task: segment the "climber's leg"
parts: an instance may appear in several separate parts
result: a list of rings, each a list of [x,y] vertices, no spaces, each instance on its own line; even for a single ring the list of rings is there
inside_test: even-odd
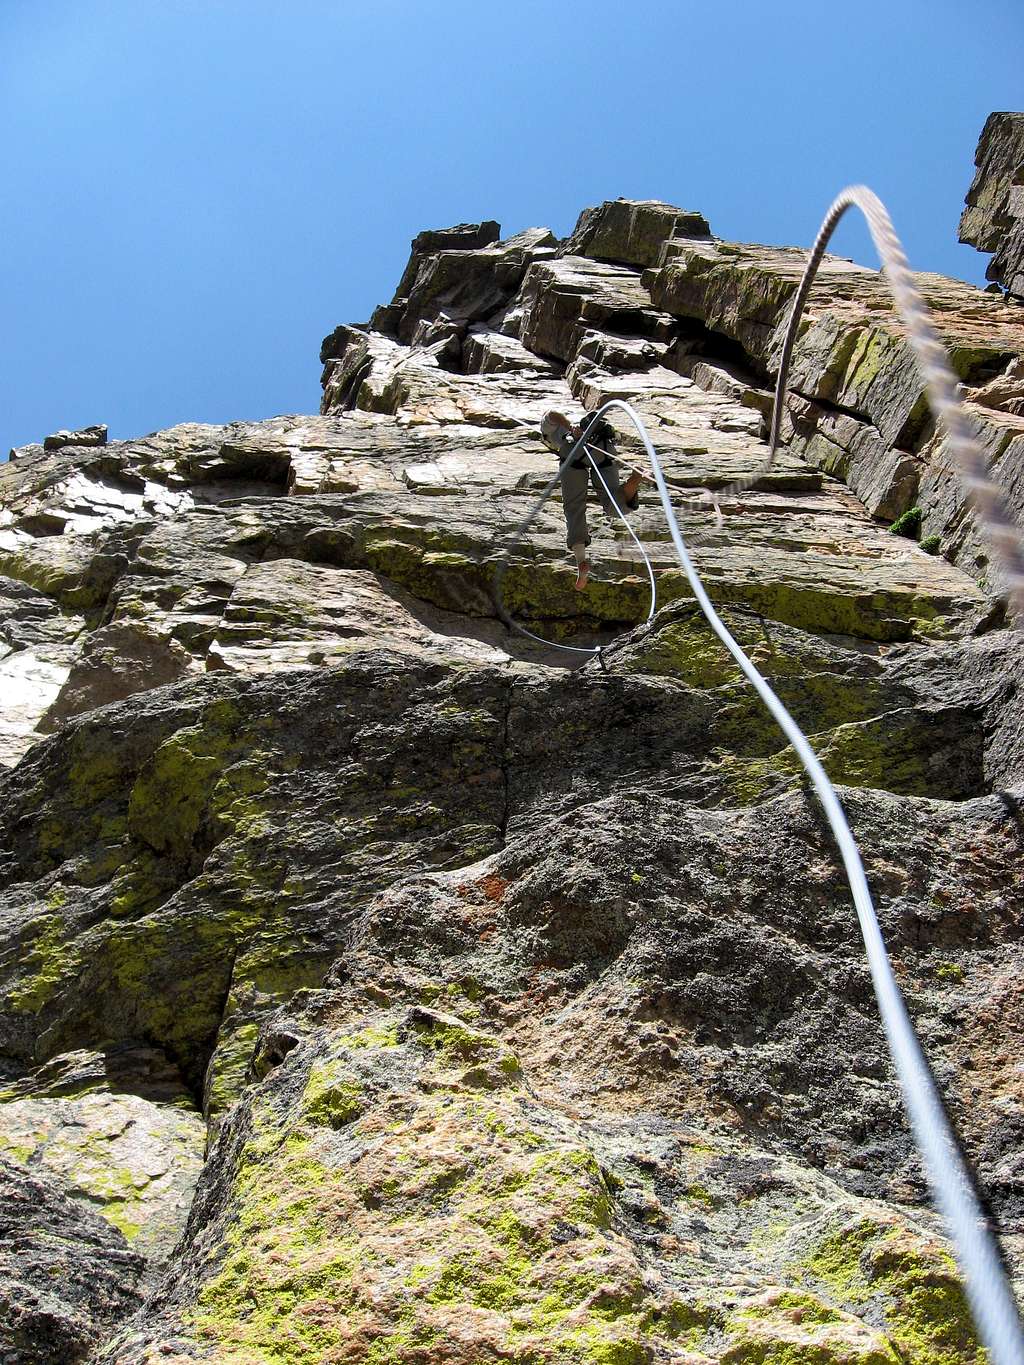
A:
[[[586,548],[581,542],[571,547],[576,560],[577,578],[574,586],[576,591],[582,591],[587,585],[591,568],[590,563],[586,556]]]
[[[587,525],[586,507],[588,478],[586,469],[570,467],[561,473],[562,498],[567,530],[566,541],[568,548],[573,549],[578,545],[585,547],[591,543]]]
[[[567,529],[567,545],[575,557],[577,570],[576,590],[580,591],[586,586],[590,570],[586,549],[590,542],[586,514],[588,479],[586,468],[569,467],[562,472],[561,479],[563,505]]]
[[[636,510],[639,504],[639,489],[644,480],[645,476],[642,472],[631,469],[626,480],[622,485],[622,493],[623,505],[630,510]]]
[[[639,501],[638,492],[643,476],[635,471],[631,471],[625,483],[620,485],[618,466],[615,460],[610,460],[600,468],[600,474],[591,466],[591,480],[605,513],[610,520],[616,520],[621,510],[636,510]]]

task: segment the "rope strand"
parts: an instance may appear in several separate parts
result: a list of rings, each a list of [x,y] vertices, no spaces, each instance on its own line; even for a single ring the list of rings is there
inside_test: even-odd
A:
[[[858,849],[837,794],[807,738],[717,614],[691,560],[670,497],[660,461],[640,416],[624,400],[610,399],[595,411],[570,449],[563,465],[516,530],[497,567],[495,590],[499,613],[514,629],[538,639],[509,618],[501,604],[501,584],[511,549],[531,526],[596,421],[606,412],[618,408],[631,420],[645,448],[677,556],[701,610],[791,744],[813,786],[838,846],[857,914],[880,1015],[915,1140],[921,1154],[931,1190],[955,1248],[971,1310],[992,1365],[1024,1365],[1024,1333],[995,1238],[894,976]],[[1021,533],[1008,512],[958,402],[957,383],[933,329],[886,210],[870,189],[859,185],[844,190],[832,204],[816,240],[795,297],[782,350],[773,410],[769,455],[761,470],[717,493],[717,500],[751,487],[772,466],[779,443],[790,366],[798,326],[813,278],[835,226],[848,207],[855,206],[865,215],[922,375],[933,411],[944,430],[964,485],[1008,583],[1011,600],[1020,619],[1024,602],[1024,556]],[[690,504],[707,507],[706,497]]]
[[[772,469],[781,439],[791,362],[799,326],[815,276],[836,226],[848,208],[856,207],[864,216],[925,385],[931,409],[944,432],[964,488],[977,511],[982,532],[1005,579],[1011,611],[1017,625],[1024,626],[1024,535],[1009,511],[999,485],[990,477],[983,451],[974,436],[958,397],[958,383],[932,323],[885,205],[868,187],[860,185],[844,188],[829,207],[811,251],[793,303],[782,348],[773,405],[768,458],[757,471],[722,490],[719,497],[734,496],[750,488]]]
[[[983,1207],[927,1061],[919,1043],[891,965],[858,849],[837,794],[806,736],[715,611],[691,559],[680,528],[659,459],[641,418],[627,402],[612,398],[592,414],[591,423],[613,408],[621,409],[632,421],[646,450],[675,551],[703,614],[782,730],[811,781],[838,846],[858,918],[880,1015],[914,1137],[924,1162],[929,1184],[955,1248],[972,1313],[993,1365],[1024,1365],[1024,1335],[999,1251],[984,1214]],[[557,475],[515,534],[525,534],[557,482]],[[569,453],[568,460],[585,438],[585,431]]]

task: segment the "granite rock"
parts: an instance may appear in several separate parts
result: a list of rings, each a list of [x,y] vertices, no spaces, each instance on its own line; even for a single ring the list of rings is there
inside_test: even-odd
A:
[[[671,238],[710,238],[710,225],[701,213],[676,209],[657,201],[631,201],[622,199],[584,210],[566,246],[567,253],[646,267],[658,264],[666,241]]]
[[[82,428],[74,431],[62,430],[44,438],[43,448],[48,451],[61,449],[67,446],[77,446],[81,447],[102,446],[107,443],[108,430],[107,426],[102,424]]]
[[[140,1279],[143,1264],[116,1229],[71,1198],[57,1176],[33,1172],[0,1156],[0,1350],[9,1365],[77,1365],[90,1359],[94,1350],[110,1333],[113,1326],[141,1302]]]
[[[649,427],[692,554],[725,621],[813,741],[857,834],[897,975],[1019,1278],[1024,1246],[1024,1097],[1020,1077],[1024,743],[1020,650],[877,272],[829,258],[811,300],[779,459],[741,498],[722,491],[763,464],[773,371],[803,251],[720,242],[699,213],[620,199],[586,211],[565,243],[539,228],[504,238],[493,221],[420,234],[393,301],[324,340],[321,413],[177,427],[133,440],[24,446],[0,472],[0,679],[6,687],[0,774],[0,1138],[12,1251],[0,1254],[8,1356],[20,1362],[473,1362],[715,1365],[812,1359],[816,1365],[982,1365],[964,1298],[904,1117],[837,852],[786,743],[695,606],[649,484],[632,519],[653,565],[657,610],[636,544],[593,508],[592,585],[576,593],[557,498],[523,540],[512,533],[556,471],[540,418],[625,398]],[[1010,506],[1024,513],[1020,326],[1014,306],[955,281],[923,279]],[[942,555],[886,525],[915,505]],[[636,434],[614,414],[622,461],[640,464]]]
[[[1011,295],[1024,301],[1024,113],[997,112],[990,115],[981,134],[976,154],[976,174],[966,197],[966,206],[960,219],[960,240],[994,256],[986,272],[987,278],[999,284]]]

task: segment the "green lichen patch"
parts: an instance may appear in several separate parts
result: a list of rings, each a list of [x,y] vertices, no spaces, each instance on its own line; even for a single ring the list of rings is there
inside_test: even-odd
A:
[[[96,540],[92,536],[48,536],[13,547],[0,549],[0,573],[23,582],[56,599],[65,610],[89,613],[104,603],[113,584],[116,572],[114,560],[103,557]]]
[[[893,590],[866,591],[862,593],[840,593],[833,587],[760,579],[736,584],[722,584],[722,595],[734,602],[741,602],[771,619],[814,633],[838,634],[885,642],[909,640],[931,627],[941,626],[941,603],[928,601],[908,592]]]
[[[711,1208],[714,1204],[713,1196],[705,1186],[698,1182],[693,1182],[687,1188],[685,1192],[687,1200],[704,1208]]]
[[[868,392],[882,370],[891,364],[898,363],[901,347],[900,342],[883,330],[874,328],[864,328],[858,334],[857,343],[853,349],[837,387],[837,396],[841,402],[852,407],[864,407]]]
[[[373,1020],[369,1030],[387,1043],[376,1047],[361,1033],[327,1035],[295,1056],[296,1077],[286,1084],[291,1059],[248,1099],[248,1136],[238,1153],[220,1251],[211,1264],[186,1324],[210,1360],[226,1365],[258,1360],[291,1365],[312,1365],[336,1358],[386,1362],[442,1362],[452,1341],[473,1361],[562,1362],[578,1365],[640,1365],[675,1343],[698,1341],[714,1322],[704,1305],[653,1298],[630,1242],[615,1229],[615,1199],[597,1161],[572,1124],[538,1111],[515,1076],[486,1094],[444,1084],[439,1067],[488,1055],[501,1045],[453,1017],[413,1011]]]
[[[836,1300],[847,1303],[863,1304],[869,1296],[867,1281],[862,1268],[861,1259],[866,1249],[878,1235],[879,1231],[877,1224],[865,1219],[849,1224],[829,1233],[820,1240],[803,1264],[812,1279],[822,1283]]]
[[[111,896],[108,913],[115,919],[136,919],[161,903],[179,884],[180,879],[175,869],[148,849],[142,848],[136,851],[134,857],[124,857],[110,881]]]
[[[36,1014],[44,1006],[74,963],[66,944],[66,928],[62,915],[42,915],[29,929],[21,963],[22,974],[6,990],[3,997],[3,1008]]]
[[[677,678],[691,688],[715,688],[743,681],[740,669],[694,602],[682,601],[661,606],[649,628],[616,646],[608,654],[615,669]],[[822,675],[833,681],[855,680],[864,688],[877,668],[871,657],[828,643],[815,634],[724,604],[719,612],[729,631],[756,665],[775,684],[791,679],[794,686],[806,686]]]
[[[833,1230],[821,1238],[797,1271],[806,1282],[817,1285],[836,1304],[880,1322],[897,1359],[909,1365],[983,1365],[985,1355],[978,1341],[962,1283],[949,1252],[939,1242],[922,1236],[900,1221],[881,1222],[865,1217]]]
[[[976,726],[955,712],[933,714],[908,708],[891,711],[860,723],[840,725],[817,742],[822,763],[832,780],[844,785],[869,787],[910,795],[957,799],[980,792],[982,777],[982,742]]]
[[[537,627],[553,638],[606,626],[635,625],[644,619],[650,604],[650,589],[647,581],[631,574],[618,578],[591,578],[585,594],[575,592],[576,572],[566,563],[556,562],[512,563],[501,580],[501,600],[505,611],[514,618]]]
[[[461,981],[440,982],[426,981],[418,989],[419,1002],[427,1006],[442,1004],[453,1010],[457,1008],[459,1014],[463,1019],[472,1020],[480,1014],[479,1007],[473,1002],[480,998],[480,986],[472,977]],[[493,878],[494,882],[501,883],[501,878]],[[488,888],[484,888],[486,896]]]
[[[6,1008],[23,1013],[62,1012],[74,1037],[154,1036],[160,1042],[176,1044],[199,1008],[204,1016],[180,1055],[190,1055],[209,1042],[217,993],[223,994],[223,963],[212,963],[207,949],[225,942],[229,960],[234,945],[230,931],[222,935],[208,912],[197,925],[160,916],[160,909],[189,876],[197,834],[219,793],[214,779],[248,740],[235,700],[220,697],[201,708],[187,705],[154,717],[137,718],[111,734],[107,726],[77,723],[51,743],[46,816],[35,826],[39,857],[61,868],[60,902],[51,904],[45,921],[26,922],[24,947],[5,992]],[[221,802],[229,811],[238,799],[252,800],[253,780],[242,775]],[[182,981],[195,957],[201,958],[200,980]],[[174,1038],[159,1031],[162,1018],[175,1018]],[[210,976],[217,978],[209,995],[203,987]]]
[[[787,751],[766,759],[748,759],[725,753],[714,754],[709,770],[718,785],[723,802],[730,805],[742,806],[755,805],[777,796],[800,780],[800,770]]]
[[[456,1016],[421,1007],[413,1007],[407,1017],[407,1028],[444,1070],[456,1069],[460,1070],[462,1083],[481,1088],[492,1088],[520,1078],[520,1064],[514,1053],[492,1036],[467,1024]]]
[[[865,1272],[873,1290],[882,1291],[887,1301],[886,1320],[888,1333],[903,1359],[914,1365],[941,1365],[954,1360],[965,1365],[982,1365],[986,1357],[979,1343],[962,1282],[949,1252],[935,1243],[917,1237],[905,1228],[895,1227],[870,1247],[865,1258]]]
[[[138,1096],[97,1091],[58,1098],[34,1097],[0,1104],[0,1153],[61,1178],[70,1195],[101,1214],[145,1255],[163,1255],[179,1237],[202,1162],[205,1133],[201,1118],[194,1110],[148,1101]]]
[[[220,1051],[210,1075],[212,1112],[219,1113],[238,1097],[251,1049],[219,1028],[229,986],[236,997],[247,991],[245,1009],[250,1022],[303,986],[318,984],[330,958],[322,943],[295,923],[294,903],[303,897],[281,889],[287,865],[261,848],[264,814],[255,808],[273,767],[259,756],[227,767],[214,782],[222,760],[204,754],[193,785],[174,806],[163,783],[172,769],[180,778],[179,757],[190,753],[200,737],[230,721],[215,705],[209,727],[195,726],[176,732],[157,748],[152,766],[143,766],[128,806],[133,833],[121,838],[109,863],[109,879],[86,900],[75,886],[58,886],[62,901],[25,924],[22,949],[2,993],[7,1011],[46,1016],[53,1047],[74,1046],[81,1038],[145,1038],[173,1052],[197,1089],[216,1039]],[[220,840],[217,864],[189,880],[197,847],[203,856]],[[176,755],[166,773],[161,766],[170,751]],[[73,861],[64,874],[73,878],[79,864]]]
[[[396,1048],[399,1044],[398,1025],[392,1022],[383,1022],[379,1024],[369,1024],[350,1035],[345,1035],[340,1041],[344,1047],[354,1050],[370,1049],[374,1050]]]
[[[742,675],[737,665],[703,619],[689,613],[666,622],[634,644],[614,652],[615,667],[657,676],[671,676],[694,688],[711,688],[738,681]]]
[[[128,822],[131,833],[157,851],[187,858],[192,853],[192,841],[206,807],[213,776],[220,769],[221,761],[215,754],[196,751],[202,742],[201,734],[176,734],[161,746],[134,786],[129,803]]]
[[[943,712],[903,707],[861,720],[841,723],[809,737],[830,779],[837,784],[940,799],[959,799],[980,793],[983,780],[983,755],[981,733],[965,714],[950,710]],[[758,757],[758,735],[776,747],[778,739],[765,728],[747,733],[742,745],[731,745],[714,754],[714,773],[737,804],[753,804],[779,794],[786,787],[803,779],[803,770],[794,752],[788,746]],[[715,737],[727,738],[733,729],[743,730],[743,706],[732,716],[726,709],[716,722]]]
[[[939,980],[953,984],[962,981],[965,975],[965,969],[962,964],[951,960],[942,960],[934,964],[932,968],[933,975]]]
[[[405,588],[415,596],[446,609],[467,612],[473,615],[491,615],[490,592],[491,569],[479,558],[479,548],[467,539],[448,532],[444,526],[423,529],[403,526],[380,531],[372,531],[366,535],[363,553],[369,567]]]
[[[220,777],[236,758],[252,746],[252,738],[240,723],[237,708],[226,700],[208,707],[200,723],[177,731],[156,748],[133,785],[128,805],[128,830],[138,839],[158,853],[187,861],[192,855],[196,835],[212,804],[218,813],[231,809],[266,788],[268,777],[251,759],[236,766],[230,776]]]
[[[259,1024],[254,1020],[230,1021],[224,1020],[221,1025],[216,1044],[208,1066],[204,1099],[204,1107],[208,1120],[215,1121],[228,1110],[241,1094],[259,1031]]]
[[[345,1058],[329,1058],[314,1062],[300,1100],[303,1115],[313,1122],[325,1124],[333,1128],[339,1128],[355,1120],[362,1112],[360,1083]]]
[[[812,1295],[790,1291],[769,1291],[730,1316],[726,1323],[728,1342],[720,1357],[722,1365],[898,1365],[900,1358],[883,1335],[854,1316],[837,1311]]]

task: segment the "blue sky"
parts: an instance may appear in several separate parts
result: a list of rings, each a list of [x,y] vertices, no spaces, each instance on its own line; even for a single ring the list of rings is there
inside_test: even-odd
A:
[[[339,322],[364,320],[392,291],[419,229],[493,216],[510,232],[541,223],[565,235],[583,206],[616,196],[660,198],[702,211],[724,238],[807,245],[833,195],[846,183],[865,180],[887,201],[914,265],[982,283],[986,258],[955,241],[979,130],[991,109],[1024,109],[1024,6],[1017,0],[861,0],[856,6],[815,1],[537,0],[0,0],[0,174],[4,205],[0,255],[0,453],[61,427],[106,421],[114,437],[133,436],[183,420],[220,421],[318,410],[319,339]],[[864,229],[843,226],[836,250],[875,263]]]

